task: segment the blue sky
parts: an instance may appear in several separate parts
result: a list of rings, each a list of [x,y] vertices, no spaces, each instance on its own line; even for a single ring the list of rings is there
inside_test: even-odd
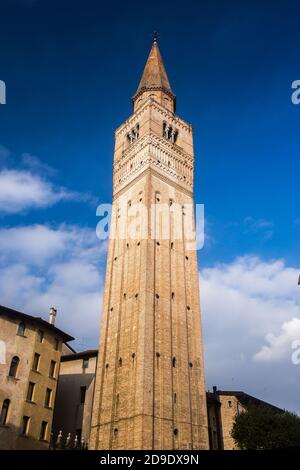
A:
[[[202,305],[206,350],[208,384],[247,389],[281,405],[299,410],[296,397],[291,391],[299,371],[290,361],[290,342],[300,335],[300,309],[297,282],[300,249],[299,178],[300,170],[299,147],[300,107],[291,103],[291,83],[300,78],[299,62],[299,2],[290,0],[269,2],[255,1],[153,1],[150,5],[133,2],[106,3],[93,0],[2,0],[0,6],[0,78],[7,84],[7,105],[0,105],[0,184],[9,190],[10,199],[0,191],[0,247],[1,303],[41,315],[52,303],[59,304],[61,326],[80,338],[82,346],[96,346],[106,247],[93,238],[97,220],[95,213],[97,202],[111,202],[113,132],[131,113],[131,98],[137,87],[151,44],[152,31],[159,30],[159,43],[172,87],[177,96],[177,113],[194,126],[195,144],[195,201],[205,204],[207,244],[199,254],[199,267],[202,278]],[[274,363],[280,373],[286,373],[285,387],[275,388]],[[243,338],[232,351],[230,333],[233,338]],[[216,304],[219,289],[228,300]],[[82,311],[90,320],[82,324]],[[269,348],[265,355],[256,356],[265,347]],[[227,340],[221,332],[227,331]]]
[[[299,59],[298,2],[266,2],[228,2],[218,1],[186,2],[184,10],[180,2],[153,2],[151,8],[144,8],[138,3],[115,2],[114,6],[96,1],[1,1],[2,14],[5,19],[0,31],[1,77],[7,84],[7,105],[0,108],[0,143],[17,155],[27,152],[38,157],[58,170],[57,180],[79,191],[90,192],[106,202],[111,198],[113,131],[131,112],[130,99],[137,87],[151,41],[152,30],[157,29],[160,34],[160,45],[173,89],[177,93],[179,115],[194,125],[195,135],[196,173],[195,199],[204,203],[215,243],[214,249],[203,253],[201,260],[203,264],[222,259],[228,260],[246,250],[258,252],[265,257],[283,256],[295,265],[299,264],[299,229],[293,223],[299,217],[297,192],[299,164],[298,152],[299,108],[291,104],[291,82],[299,76]],[[271,241],[260,240],[260,236],[245,237],[237,224],[235,230],[231,224],[242,223],[247,216],[270,221],[274,224],[274,234]],[[95,225],[95,211],[81,211],[68,205],[68,221]],[[66,206],[60,206],[50,215],[57,220],[66,220]],[[27,222],[38,220],[49,214],[33,213],[28,215]]]

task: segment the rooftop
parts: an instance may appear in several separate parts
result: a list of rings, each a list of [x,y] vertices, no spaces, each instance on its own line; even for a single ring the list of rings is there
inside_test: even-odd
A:
[[[208,392],[211,399],[214,395],[215,397],[222,396],[235,396],[241,403],[246,405],[251,404],[253,404],[259,406],[263,405],[264,406],[271,407],[271,408],[280,412],[283,412],[284,410],[260,399],[252,396],[244,392],[240,391],[227,391],[219,390],[215,387],[213,392]]]
[[[87,350],[79,352],[72,354],[63,355],[61,358],[61,362],[65,362],[70,361],[81,359],[89,359],[87,358],[97,357],[98,354],[98,350],[96,349],[89,349],[91,350]]]
[[[56,327],[40,317],[37,317],[0,305],[0,316],[5,315],[13,319],[18,319],[31,324],[39,326],[51,332],[56,335],[61,337],[65,343],[74,340],[74,338]]]

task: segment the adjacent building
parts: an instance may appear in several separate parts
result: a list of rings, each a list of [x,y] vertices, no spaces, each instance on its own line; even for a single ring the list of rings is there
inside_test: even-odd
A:
[[[271,408],[279,413],[285,411],[281,409],[241,391],[222,391],[214,387],[213,392],[207,392],[207,405],[209,432],[210,450],[237,450],[237,447],[231,434],[236,416],[246,410],[247,406],[253,405]]]
[[[75,339],[54,326],[56,313],[55,309],[50,310],[49,322],[42,319],[0,305],[0,449],[47,449],[49,445],[58,376],[62,349],[64,344]]]
[[[73,440],[76,435],[79,440],[86,444],[89,441],[90,433],[95,378],[98,350],[88,350],[82,352],[63,355],[61,359],[54,414],[53,421],[53,434],[55,442],[60,432],[64,438],[70,433]]]

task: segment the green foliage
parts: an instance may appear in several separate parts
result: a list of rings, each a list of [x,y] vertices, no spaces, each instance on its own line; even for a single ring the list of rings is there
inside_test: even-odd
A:
[[[300,419],[297,415],[287,412],[282,413],[269,407],[263,406],[250,406],[247,410],[236,417],[232,431],[232,436],[238,446],[242,450],[264,450],[294,448],[300,448]]]

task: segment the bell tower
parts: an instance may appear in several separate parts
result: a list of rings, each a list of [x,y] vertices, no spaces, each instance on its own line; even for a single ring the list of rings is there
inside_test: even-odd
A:
[[[144,450],[208,449],[207,418],[198,278],[197,255],[194,243],[189,234],[194,233],[193,204],[193,186],[194,160],[192,127],[175,114],[176,98],[171,88],[156,39],[155,38],[137,91],[133,98],[133,113],[115,132],[114,170],[113,175],[113,202],[97,371],[95,388],[90,445],[91,449],[140,449]],[[132,230],[132,222],[139,215],[139,222]]]

